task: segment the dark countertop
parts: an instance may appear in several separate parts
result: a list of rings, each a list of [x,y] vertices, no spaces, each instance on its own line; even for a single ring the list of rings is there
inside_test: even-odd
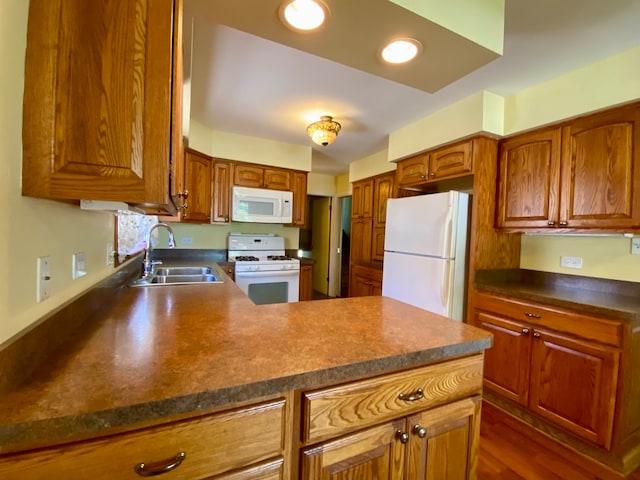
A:
[[[225,276],[224,283],[137,288],[107,285],[92,292],[94,304],[97,296],[102,302],[77,329],[72,340],[45,359],[23,384],[8,389],[0,398],[0,453],[89,437],[139,424],[158,422],[170,417],[191,414],[302,388],[313,388],[480,352],[491,345],[491,335],[483,331],[384,297],[363,297],[268,305],[254,305],[229,278]],[[21,362],[28,355],[20,344],[15,346]],[[73,307],[67,317],[76,319],[81,309]],[[49,331],[67,328],[61,319]]]
[[[630,321],[640,320],[640,283],[594,278],[521,269],[511,270],[481,270],[476,272],[474,284],[478,291],[490,293],[576,310],[583,313]]]

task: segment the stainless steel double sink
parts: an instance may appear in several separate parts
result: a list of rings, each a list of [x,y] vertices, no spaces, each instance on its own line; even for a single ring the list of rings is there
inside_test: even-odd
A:
[[[223,283],[220,272],[217,268],[208,266],[163,266],[154,269],[152,273],[146,277],[137,279],[131,283],[131,286],[149,286],[172,285],[210,283]]]

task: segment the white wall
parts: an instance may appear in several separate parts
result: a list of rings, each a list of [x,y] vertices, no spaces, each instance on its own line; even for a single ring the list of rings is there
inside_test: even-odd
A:
[[[28,0],[3,0],[0,4],[0,131],[0,202],[3,207],[0,213],[0,264],[0,344],[112,273],[114,268],[106,266],[106,244],[113,241],[114,217],[109,213],[81,211],[78,207],[51,201],[21,196],[22,126],[22,105],[28,7]],[[36,303],[36,257],[50,255],[52,266],[51,297],[41,303]],[[78,252],[86,252],[88,275],[72,281],[71,270],[72,255]]]

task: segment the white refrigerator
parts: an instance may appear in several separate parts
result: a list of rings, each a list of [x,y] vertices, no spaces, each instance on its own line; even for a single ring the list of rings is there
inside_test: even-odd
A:
[[[392,298],[462,322],[465,303],[467,240],[470,198],[469,194],[455,191],[394,199],[388,199],[385,234],[382,295]]]

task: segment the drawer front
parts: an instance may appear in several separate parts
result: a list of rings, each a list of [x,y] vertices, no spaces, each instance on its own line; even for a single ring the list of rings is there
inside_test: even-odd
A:
[[[617,347],[621,347],[623,330],[621,322],[603,319],[557,308],[538,305],[518,300],[504,298],[497,296],[479,293],[476,297],[476,308],[501,315],[536,326],[544,327],[586,339]]]
[[[482,354],[397,373],[355,382],[335,387],[308,392],[303,395],[303,440],[308,444],[334,437],[341,434],[389,420],[468,396],[480,393],[482,388],[483,355]]]
[[[352,267],[354,275],[357,275],[369,279],[382,282],[382,270],[373,268],[369,268],[361,265],[353,265]]]
[[[0,477],[4,480],[26,480],[46,478],[72,480],[112,480],[141,479],[134,469],[139,464],[144,462],[148,469],[170,465],[182,451],[186,454],[184,459],[177,467],[162,475],[163,479],[202,479],[282,454],[283,438],[284,400],[197,418],[100,439],[38,451],[0,457]]]

